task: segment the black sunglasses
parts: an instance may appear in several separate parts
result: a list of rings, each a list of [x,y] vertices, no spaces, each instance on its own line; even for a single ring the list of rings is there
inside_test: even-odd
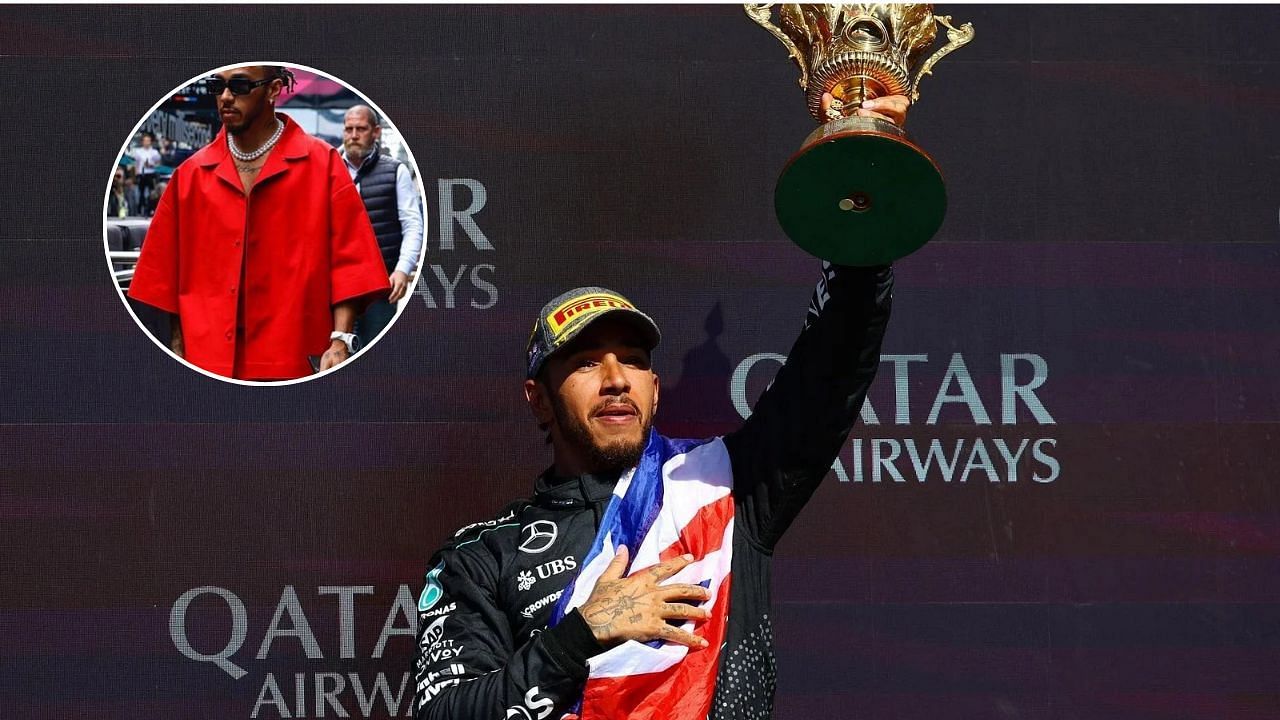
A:
[[[246,77],[234,77],[228,80],[218,76],[213,76],[205,79],[206,88],[214,95],[221,95],[224,90],[229,88],[234,96],[240,96],[247,95],[256,89],[273,81],[276,77],[271,77],[256,81]]]

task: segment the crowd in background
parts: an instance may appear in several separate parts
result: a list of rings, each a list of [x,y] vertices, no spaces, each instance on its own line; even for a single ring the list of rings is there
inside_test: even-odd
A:
[[[157,139],[151,132],[139,132],[132,141],[115,169],[107,202],[106,215],[111,218],[136,217],[151,217],[167,185],[169,175],[182,158],[173,142],[164,138]]]

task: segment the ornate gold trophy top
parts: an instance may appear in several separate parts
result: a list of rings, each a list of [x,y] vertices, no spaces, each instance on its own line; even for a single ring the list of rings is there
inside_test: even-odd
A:
[[[879,265],[904,257],[925,244],[939,230],[948,204],[941,171],[927,153],[908,138],[902,128],[880,117],[860,116],[855,112],[864,100],[890,95],[905,95],[915,103],[921,78],[945,55],[974,38],[973,25],[952,26],[949,16],[934,16],[932,4],[786,4],[779,6],[779,28],[771,22],[773,4],[746,4],[747,14],[781,41],[799,67],[810,114],[820,123],[784,168],[774,192],[775,209],[781,227],[796,244],[812,254],[835,263],[851,265]],[[937,38],[939,24],[946,29],[948,42],[921,62]],[[828,92],[834,98],[824,112],[823,97]]]
[[[842,106],[855,107],[864,100],[886,95],[907,95],[913,103],[918,100],[919,82],[943,56],[971,40],[975,32],[968,22],[958,28],[951,25],[950,16],[934,16],[932,4],[782,4],[779,8],[780,28],[770,22],[772,3],[745,5],[747,15],[777,37],[789,51],[801,71],[800,86],[805,90],[811,115],[820,122],[835,119]],[[912,71],[936,38],[938,24],[946,28],[948,42]],[[824,116],[821,107],[822,95],[829,92],[835,99],[832,116]]]

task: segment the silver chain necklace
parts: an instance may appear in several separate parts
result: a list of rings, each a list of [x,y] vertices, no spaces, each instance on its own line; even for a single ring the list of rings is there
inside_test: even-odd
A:
[[[247,153],[240,150],[237,146],[232,136],[228,133],[227,137],[228,147],[230,152],[235,159],[244,162],[249,162],[257,159],[267,153],[277,143],[281,136],[286,125],[277,118],[277,125],[273,134],[265,143],[255,150]]]

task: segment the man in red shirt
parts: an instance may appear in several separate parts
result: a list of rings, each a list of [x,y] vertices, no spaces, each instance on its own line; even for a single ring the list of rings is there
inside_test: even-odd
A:
[[[216,95],[223,129],[213,141],[178,167],[160,201],[146,235],[128,296],[171,313],[172,351],[197,367],[225,377],[256,381],[299,378],[314,372],[307,356],[319,356],[321,372],[346,360],[352,351],[352,325],[365,304],[390,290],[377,242],[360,197],[335,149],[304,132],[292,119],[274,112],[275,99],[294,76],[282,66],[244,66],[221,71],[206,81]]]

